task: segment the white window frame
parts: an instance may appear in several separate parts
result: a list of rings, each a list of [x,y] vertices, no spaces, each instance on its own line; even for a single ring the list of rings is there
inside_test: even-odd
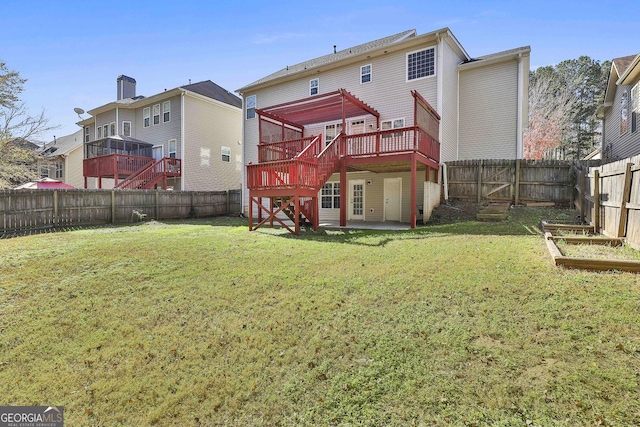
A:
[[[170,117],[171,103],[169,99],[168,101],[164,101],[162,104],[162,109],[163,123],[166,123],[170,121]]]
[[[399,128],[402,128],[406,126],[406,121],[404,117],[396,118],[388,120],[384,120],[380,122],[380,130],[387,130]],[[391,133],[383,134],[383,138],[389,138],[393,135]],[[401,136],[400,132],[394,134],[394,136]],[[398,122],[401,122],[401,125],[397,126]],[[385,127],[385,124],[388,124],[388,127]]]
[[[110,125],[110,136],[115,136],[116,134],[116,124],[115,122],[111,122]]]
[[[231,158],[231,151],[230,147],[222,146],[221,147],[221,161],[229,163]]]
[[[55,178],[58,179],[63,179],[63,166],[62,162],[59,161],[55,163],[55,169],[56,167],[55,174]]]
[[[154,126],[158,124],[160,124],[160,104],[157,104],[153,105],[153,110],[152,119],[153,117],[152,123]],[[157,118],[157,122],[156,120]]]
[[[40,178],[48,178],[50,173],[50,169],[48,164],[40,164],[39,169],[39,174]]]
[[[324,126],[324,144],[325,146],[329,144],[338,134],[338,133],[342,131],[342,122],[336,122],[332,123],[326,123]],[[328,129],[330,128],[334,129],[334,135],[329,140],[328,138],[327,129]]]
[[[106,124],[102,126],[103,128],[103,138],[106,138],[110,135],[108,135],[109,130],[109,126],[110,125]]]
[[[84,137],[85,143],[90,141],[90,127],[88,126],[86,127],[85,128],[85,133]]]
[[[407,53],[406,56],[405,67],[406,65],[405,73],[405,77],[407,82],[424,79],[436,76],[437,65],[436,63],[437,59],[436,52],[436,46],[428,47]],[[410,78],[409,64],[410,56],[421,52],[425,52],[430,50],[434,51],[433,52],[433,73],[429,74],[419,77]]]
[[[252,119],[256,117],[256,105],[257,100],[256,95],[251,95],[246,98],[246,114],[245,116],[247,120]]]
[[[629,131],[630,125],[629,114],[630,110],[629,105],[629,97],[630,95],[628,87],[625,87],[623,90],[620,102],[620,135],[624,135]]]
[[[177,141],[176,139],[172,139],[168,141],[168,157],[172,158],[176,158],[177,156]]]
[[[145,107],[143,110],[143,127],[145,128],[150,127],[151,121],[151,111],[150,107]]]
[[[324,184],[320,191],[320,209],[340,209],[340,181],[331,181]],[[330,201],[331,207],[324,207],[325,200]],[[329,190],[329,192],[325,194],[325,190]],[[328,187],[328,186],[330,186],[330,191]]]
[[[367,64],[360,67],[360,84],[364,84],[369,83],[372,81],[372,64]],[[369,76],[367,81],[363,81],[363,80],[365,76]],[[364,72],[366,67],[369,67],[368,73]]]
[[[631,132],[633,133],[637,132],[637,130],[640,124],[638,122],[640,118],[640,81],[631,88],[630,95],[631,124]]]
[[[319,78],[314,78],[316,79],[311,79],[309,82],[309,95],[311,96],[318,95],[319,93]],[[315,86],[314,84],[315,81]],[[314,92],[315,89],[315,94]]]
[[[96,126],[96,140],[102,139],[102,127],[100,126]]]
[[[122,124],[122,135],[127,136],[131,136],[131,121],[123,121]],[[125,124],[128,124],[128,129],[129,129],[128,133],[127,133]]]

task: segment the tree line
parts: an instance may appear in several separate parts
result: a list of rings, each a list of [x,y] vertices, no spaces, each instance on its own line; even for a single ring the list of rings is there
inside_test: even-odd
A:
[[[529,99],[529,127],[524,133],[524,157],[531,159],[550,158],[581,159],[595,149],[600,143],[601,123],[596,117],[595,113],[599,105],[603,102],[611,65],[610,61],[599,62],[587,56],[581,56],[577,59],[565,60],[554,66],[544,66],[530,72]]]

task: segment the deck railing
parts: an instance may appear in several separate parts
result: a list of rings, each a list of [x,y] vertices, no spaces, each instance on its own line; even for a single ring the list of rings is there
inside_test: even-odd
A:
[[[354,135],[340,134],[324,148],[322,136],[293,141],[269,144],[269,146],[278,144],[278,150],[270,153],[284,153],[281,148],[290,143],[300,144],[302,140],[307,144],[304,149],[298,152],[294,158],[263,162],[247,165],[247,185],[249,189],[265,189],[302,188],[319,190],[335,171],[341,158],[346,157],[364,157],[386,155],[402,153],[417,152],[439,163],[440,157],[440,144],[418,126],[407,127]]]
[[[262,143],[258,145],[258,161],[263,162],[284,160],[288,160],[294,158],[313,142],[316,137],[312,136],[310,137],[272,143]]]
[[[439,143],[428,135],[424,130],[417,126],[410,126],[412,127],[399,128],[353,135],[346,135],[345,140],[344,155],[352,157],[363,157],[376,155],[393,154],[416,151],[434,160],[439,162]]]
[[[83,160],[83,175],[86,177],[110,176],[121,175],[130,175],[151,164],[156,160],[149,157],[135,156],[120,154],[111,154],[109,155],[95,157]]]

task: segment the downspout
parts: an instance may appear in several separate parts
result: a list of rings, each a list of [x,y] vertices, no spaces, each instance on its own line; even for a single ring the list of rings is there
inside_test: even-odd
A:
[[[525,117],[524,116],[526,110],[525,107],[525,102],[527,102],[528,94],[525,98],[525,74],[528,77],[529,70],[524,70],[525,61],[521,52],[518,56],[518,101],[517,124],[516,156],[516,159],[521,159],[523,156],[523,129]]]
[[[245,135],[245,131],[246,105],[246,100],[244,94],[240,93],[243,101],[243,108],[241,109],[242,121],[242,134],[241,136],[242,140],[241,161],[242,165],[241,184],[241,212],[244,213],[245,212],[246,180],[246,173],[245,152],[246,140]],[[248,213],[248,207],[247,210]]]
[[[443,176],[443,186],[445,203],[447,204],[449,203],[448,186],[448,179],[447,166],[445,162],[441,163],[441,168]]]
[[[444,117],[442,107],[443,109],[443,85],[444,63],[443,65],[444,57],[444,38],[447,36],[442,37],[436,32],[437,44],[437,88],[437,97],[436,106],[438,114],[442,117]],[[442,126],[439,126],[439,133],[438,137],[440,142],[442,142]]]
[[[186,118],[185,109],[185,100],[184,102],[185,93],[183,90],[181,93],[181,157],[181,175],[182,173],[181,180],[181,191],[185,191],[185,131],[185,116]]]

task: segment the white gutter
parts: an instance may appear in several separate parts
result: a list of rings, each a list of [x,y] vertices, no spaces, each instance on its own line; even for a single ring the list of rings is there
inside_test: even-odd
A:
[[[523,55],[521,52],[518,56],[518,101],[517,124],[517,134],[516,159],[520,159],[523,158],[524,152],[524,146],[523,135],[524,127],[528,125],[528,87],[529,65],[529,55]]]
[[[181,92],[181,174],[182,172],[181,181],[181,191],[185,191],[185,132],[185,116],[186,118],[185,109],[185,104],[184,100],[185,92]]]
[[[245,149],[246,144],[245,129],[245,119],[246,115],[245,108],[246,104],[244,94],[240,93],[242,100],[242,126],[241,161],[242,166],[241,183],[241,212],[244,213],[245,211],[245,199],[246,177]]]

